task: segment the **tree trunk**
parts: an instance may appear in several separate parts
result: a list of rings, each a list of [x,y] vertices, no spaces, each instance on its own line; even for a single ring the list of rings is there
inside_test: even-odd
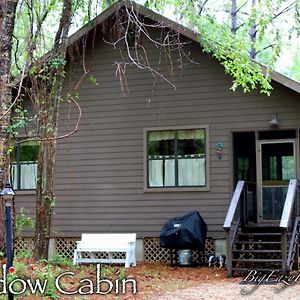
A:
[[[54,185],[55,158],[56,150],[56,143],[59,109],[59,105],[61,98],[62,87],[64,76],[64,64],[60,63],[58,67],[56,63],[65,61],[67,46],[67,39],[71,20],[72,4],[72,0],[64,0],[64,5],[60,21],[59,28],[56,34],[54,45],[51,51],[51,55],[48,62],[49,66],[49,72],[47,81],[42,86],[40,83],[36,84],[34,97],[36,101],[40,101],[39,105],[41,108],[40,127],[44,129],[41,138],[41,142],[38,159],[38,163],[36,197],[36,219],[35,242],[35,248],[34,255],[36,259],[47,258],[48,254],[49,242],[50,237],[53,207],[55,202]]]
[[[257,30],[257,25],[255,20],[254,20],[250,29],[249,30],[249,34],[251,43],[250,54],[250,58],[255,59],[257,53],[256,50],[255,46]],[[251,8],[252,12],[251,13],[256,9],[256,0],[252,0]]]
[[[237,30],[237,0],[232,0],[231,5],[231,32],[234,34],[236,34]]]
[[[6,182],[10,179],[9,172],[8,145],[9,139],[9,135],[7,130],[10,124],[10,112],[9,108],[11,104],[12,99],[10,82],[11,74],[11,63],[12,41],[14,26],[16,6],[17,6],[18,0],[12,1],[0,0],[0,73],[0,191]],[[4,245],[4,215],[4,203],[0,202],[0,249],[3,249]]]

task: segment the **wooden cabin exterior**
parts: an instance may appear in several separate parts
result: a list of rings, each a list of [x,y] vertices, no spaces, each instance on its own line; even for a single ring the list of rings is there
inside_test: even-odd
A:
[[[300,84],[276,73],[272,74],[273,93],[268,97],[257,90],[247,94],[240,90],[231,92],[232,78],[224,73],[223,67],[213,58],[202,51],[196,34],[138,5],[123,2],[154,21],[160,20],[179,32],[183,41],[189,41],[184,46],[185,53],[189,53],[189,60],[182,56],[173,66],[150,40],[142,40],[151,64],[173,83],[176,89],[160,77],[153,77],[151,72],[129,65],[122,81],[116,76],[117,62],[123,61],[120,50],[105,42],[100,30],[93,31],[114,14],[120,2],[107,10],[93,22],[70,38],[70,46],[90,32],[96,35],[92,42],[87,44],[85,65],[98,84],[84,79],[78,92],[78,102],[83,110],[78,132],[66,139],[58,141],[55,182],[56,202],[53,219],[53,238],[78,237],[85,232],[136,232],[139,239],[146,237],[158,237],[163,224],[170,218],[194,210],[199,212],[208,225],[208,237],[225,238],[224,223],[238,180],[254,184],[248,191],[248,222],[258,224],[279,224],[285,201],[289,179],[299,179]],[[64,134],[76,124],[79,112],[74,105],[65,102],[61,105],[59,134]],[[66,68],[67,74],[64,88],[67,92],[80,78],[83,64],[72,62]],[[19,207],[24,207],[34,215],[34,190],[16,190]],[[174,52],[173,62],[180,58]]]

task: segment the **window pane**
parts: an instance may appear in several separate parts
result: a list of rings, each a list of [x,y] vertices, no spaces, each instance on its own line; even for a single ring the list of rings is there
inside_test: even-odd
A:
[[[190,159],[178,159],[178,185],[181,186],[204,186],[206,185],[205,178],[205,159],[203,158],[194,159],[188,158]]]
[[[162,187],[163,185],[163,160],[149,160],[148,168],[149,186],[152,187]]]
[[[165,168],[164,166],[165,174],[165,181],[164,186],[175,186],[175,160],[171,159],[167,159],[169,160],[165,160]]]
[[[149,176],[149,187],[158,187],[171,186],[175,186],[175,160],[173,159],[165,159],[167,160],[159,159],[155,159],[153,160],[149,160],[148,168]]]
[[[37,161],[38,150],[38,146],[36,145],[34,145],[20,144],[20,161],[27,161],[25,162],[32,161]]]
[[[296,174],[295,165],[296,167],[295,161],[295,157],[293,156],[283,156],[282,159],[282,179],[284,180],[288,180],[296,178]]]
[[[148,135],[148,156],[153,157],[151,158],[158,156],[165,156],[174,155],[174,145],[175,135],[174,131],[159,131],[155,132],[149,132]]]
[[[13,164],[12,173],[13,187],[16,189],[27,190],[36,189],[37,167],[37,160],[39,145],[32,143],[25,143],[17,145],[15,155],[15,160]]]
[[[179,130],[178,133],[178,155],[196,155],[196,154],[200,155],[204,155],[205,153],[205,129],[194,129],[190,130]]]
[[[20,189],[35,189],[36,187],[37,169],[37,165],[36,163],[32,163],[30,164],[21,164],[20,167],[21,178],[20,179]]]

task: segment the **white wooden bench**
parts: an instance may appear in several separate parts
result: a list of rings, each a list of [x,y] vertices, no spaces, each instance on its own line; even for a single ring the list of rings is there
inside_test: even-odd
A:
[[[74,257],[73,261],[74,265],[81,263],[125,263],[125,269],[131,266],[136,266],[136,257],[135,253],[136,241],[136,233],[126,233],[119,234],[115,233],[111,234],[98,234],[82,233],[81,240],[76,242],[77,246],[74,252]],[[125,259],[113,258],[113,253],[126,253]],[[108,258],[96,258],[95,255],[97,253],[108,253]],[[83,257],[83,253],[89,253],[90,258]]]

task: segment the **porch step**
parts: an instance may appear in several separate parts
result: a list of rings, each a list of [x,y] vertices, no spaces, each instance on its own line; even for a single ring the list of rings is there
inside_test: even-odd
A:
[[[273,271],[277,273],[283,272],[282,271],[281,269],[273,269],[269,270],[271,269],[260,268],[256,268],[255,271],[260,272],[265,272],[269,273]],[[248,273],[253,270],[252,269],[246,268],[233,268],[231,269],[235,272],[244,272],[248,274]]]
[[[282,260],[280,259],[248,259],[238,258],[236,259],[232,259],[233,262],[241,262],[246,263],[244,262],[259,263],[263,263],[278,262],[282,262]]]
[[[232,250],[233,253],[281,253],[281,250],[267,250],[261,249],[263,250]]]
[[[274,236],[281,236],[281,233],[277,233],[276,231],[276,233],[272,232],[273,233],[265,232],[241,232],[240,231],[239,236],[261,236],[265,237]]]
[[[268,245],[273,244],[277,244],[277,245],[281,244],[281,241],[242,241],[238,240],[234,243],[239,244],[263,244]]]

